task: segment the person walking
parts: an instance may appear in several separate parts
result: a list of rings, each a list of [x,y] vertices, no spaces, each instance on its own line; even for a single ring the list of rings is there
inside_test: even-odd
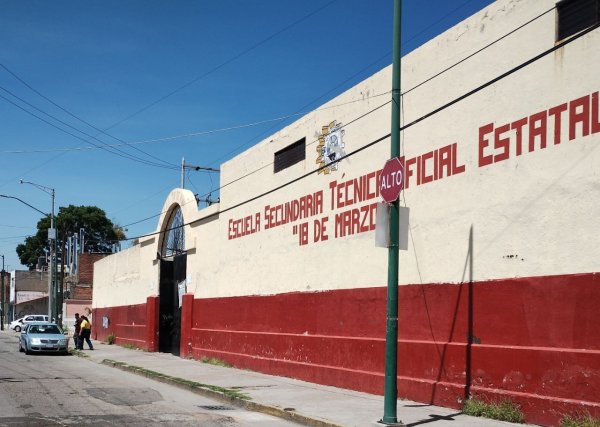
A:
[[[75,322],[74,326],[75,330],[73,337],[74,343],[76,349],[79,349],[79,342],[80,338],[81,326],[82,319],[79,315],[79,313],[75,313]]]
[[[89,350],[94,350],[92,343],[90,339],[91,335],[91,326],[92,326],[90,322],[86,316],[82,315],[81,318],[82,319],[81,324],[81,331],[79,339],[79,350],[83,350],[83,345],[85,339],[89,347]]]

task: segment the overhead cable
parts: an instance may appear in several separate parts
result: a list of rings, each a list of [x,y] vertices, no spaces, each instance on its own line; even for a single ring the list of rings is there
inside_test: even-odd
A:
[[[425,114],[409,123],[399,128],[401,132],[423,121],[494,84],[503,79],[528,66],[595,30],[600,27],[600,24],[596,24],[580,32],[570,38],[556,44],[550,48],[488,81],[458,97]],[[338,159],[297,177],[285,183],[229,207],[203,217],[203,218],[191,221],[180,226],[187,226],[219,216],[229,211],[233,210],[280,190],[319,172],[332,165],[357,154],[385,140],[390,137],[391,133],[386,134],[351,152],[342,156]],[[176,229],[181,227],[172,228],[159,231],[138,236],[134,238],[129,238],[125,240],[139,239],[149,237]]]

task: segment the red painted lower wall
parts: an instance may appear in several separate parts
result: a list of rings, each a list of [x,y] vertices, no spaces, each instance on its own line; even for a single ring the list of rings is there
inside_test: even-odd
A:
[[[93,309],[94,326],[93,324],[93,336],[95,340],[107,341],[110,334],[116,337],[115,343],[120,345],[127,344],[150,351],[158,351],[158,313],[159,306],[157,296],[152,296],[147,298],[146,304],[100,308]]]
[[[600,307],[600,274],[574,275],[511,279],[473,283],[400,286],[399,291],[399,315],[398,384],[399,396],[423,402],[458,408],[468,391],[474,396],[495,401],[508,398],[520,405],[528,422],[556,426],[564,414],[586,413],[600,418],[600,331],[597,314]],[[383,395],[386,300],[386,287],[321,292],[206,299],[194,299],[190,294],[183,298],[181,355],[196,357],[217,357],[238,367]],[[112,315],[118,317],[132,308],[114,307]],[[131,329],[122,327],[118,333],[135,335]]]

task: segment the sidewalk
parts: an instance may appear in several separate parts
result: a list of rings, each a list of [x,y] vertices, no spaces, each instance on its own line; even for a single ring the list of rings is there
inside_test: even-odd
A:
[[[383,415],[383,396],[373,395],[281,377],[214,365],[177,357],[167,353],[151,353],[93,341],[95,351],[84,350],[81,354],[89,360],[192,389],[195,392],[218,399],[226,403],[300,422],[305,425],[318,426],[376,426]],[[398,400],[397,419],[410,427],[425,424],[432,426],[498,426],[523,425],[467,416],[456,410],[403,400]],[[239,398],[239,394],[246,395],[248,399]]]

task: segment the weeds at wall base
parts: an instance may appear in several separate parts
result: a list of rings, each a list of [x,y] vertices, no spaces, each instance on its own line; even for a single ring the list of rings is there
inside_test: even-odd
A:
[[[222,360],[214,358],[210,358],[204,357],[199,360],[203,363],[224,367],[230,368],[233,366],[232,365]]]
[[[562,427],[600,427],[600,419],[591,417],[591,415],[587,414],[585,415],[573,415],[575,416],[568,415],[563,418],[560,425]]]
[[[523,414],[518,406],[510,400],[506,400],[496,403],[487,403],[475,398],[472,398],[465,401],[463,407],[463,413],[467,415],[475,416],[516,423],[524,423],[524,418]]]
[[[115,335],[111,333],[107,337],[107,342],[109,345],[113,345],[115,343],[116,339]]]

